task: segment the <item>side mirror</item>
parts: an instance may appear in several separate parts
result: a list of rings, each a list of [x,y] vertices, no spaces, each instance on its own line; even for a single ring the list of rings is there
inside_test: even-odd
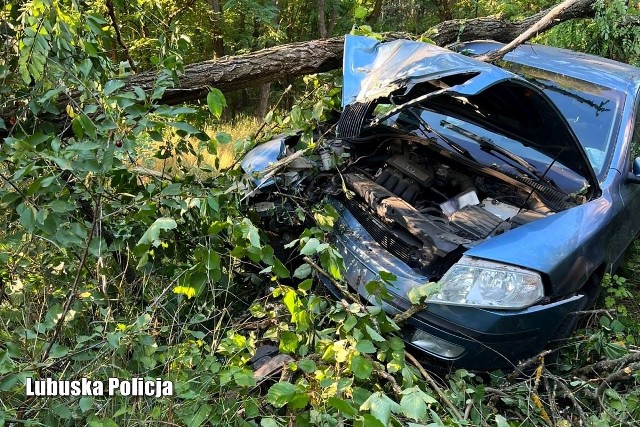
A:
[[[640,184],[640,157],[636,157],[633,162],[632,167],[632,171],[627,174],[627,182],[635,184]]]

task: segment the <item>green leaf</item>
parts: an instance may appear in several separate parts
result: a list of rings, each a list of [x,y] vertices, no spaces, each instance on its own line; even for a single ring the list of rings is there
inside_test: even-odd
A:
[[[260,422],[260,426],[263,427],[279,427],[280,425],[274,418],[270,417],[263,417]]]
[[[275,257],[272,270],[274,274],[280,278],[289,278],[290,274],[289,270],[285,267],[283,263],[276,258]]]
[[[287,331],[282,331],[280,337],[279,350],[284,353],[295,353],[297,349],[299,344],[299,340],[295,332]]]
[[[241,386],[248,387],[252,387],[256,385],[256,382],[252,372],[247,369],[246,370],[242,370],[235,373],[233,377],[236,383]]]
[[[179,183],[172,183],[166,187],[161,191],[160,195],[165,196],[173,196],[180,195],[181,193],[181,184]]]
[[[307,277],[311,274],[311,266],[306,263],[305,263],[296,268],[296,269],[293,274],[293,277],[300,279],[303,279]]]
[[[103,91],[104,95],[108,96],[114,92],[115,91],[125,86],[124,82],[120,80],[109,80],[105,85]]]
[[[281,408],[291,401],[297,392],[295,385],[294,385],[289,382],[280,382],[271,386],[267,394],[267,401],[277,408]]]
[[[412,304],[419,304],[425,301],[440,291],[440,285],[436,282],[428,282],[428,283],[412,287],[408,293],[408,298]]]
[[[93,399],[90,397],[81,397],[79,401],[79,407],[80,409],[83,413],[89,411],[93,406]]]
[[[327,401],[329,405],[336,409],[348,418],[354,418],[358,413],[357,409],[348,402],[344,400],[334,397],[330,397]]]
[[[365,325],[365,328],[371,339],[378,342],[384,342],[385,338],[383,337],[376,331],[368,325]]]
[[[314,361],[312,360],[304,359],[297,362],[298,366],[302,371],[307,373],[314,372],[316,369],[316,365]]]
[[[148,244],[152,244],[156,247],[160,245],[159,235],[162,230],[169,230],[174,229],[178,226],[175,220],[171,218],[164,217],[156,219],[154,223],[150,226],[140,239],[137,244],[140,245]]]
[[[362,353],[369,353],[367,354],[376,353],[376,350],[377,351],[373,343],[369,340],[362,340],[358,341],[355,347],[357,351],[361,352]]]
[[[321,243],[320,242],[317,238],[310,238],[305,244],[301,250],[300,253],[303,255],[312,255],[316,253],[318,248],[319,247]]]
[[[242,222],[242,227],[243,237],[249,240],[252,247],[261,248],[259,233],[258,229],[253,224],[247,217]]]
[[[69,349],[56,343],[54,343],[49,353],[49,357],[53,359],[59,358],[63,357],[67,355],[69,351]]]
[[[349,332],[352,329],[357,325],[358,320],[355,316],[349,315],[344,323],[343,327],[345,332]]]
[[[361,6],[357,6],[354,12],[354,15],[356,19],[362,19],[367,16],[368,12],[369,11],[365,8]]]
[[[390,399],[388,396],[381,391],[379,391],[374,393],[361,405],[360,410],[369,410],[372,415],[384,425],[388,425],[391,413],[400,413],[402,409],[399,404]]]
[[[365,357],[361,356],[354,356],[351,362],[351,370],[356,378],[363,379],[369,378],[373,370],[373,366],[372,362]]]
[[[508,422],[507,421],[502,415],[498,414],[495,416],[496,426],[499,427],[510,427]]]
[[[436,401],[417,387],[403,390],[402,393],[403,397],[401,398],[400,405],[402,408],[402,413],[408,417],[417,420],[424,420],[427,412],[427,403],[433,403]]]
[[[212,115],[218,119],[220,118],[224,108],[227,106],[225,97],[220,90],[216,88],[212,88],[207,96],[207,105]]]
[[[60,404],[55,404],[57,405],[53,405],[53,412],[61,418],[64,419],[69,419],[73,416],[71,411],[68,406]]]
[[[312,112],[312,118],[317,120],[321,120],[324,108],[323,101],[321,100],[314,105]]]

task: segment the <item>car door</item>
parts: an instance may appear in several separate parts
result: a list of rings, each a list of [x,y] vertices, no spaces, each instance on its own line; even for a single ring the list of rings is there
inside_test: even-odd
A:
[[[634,126],[631,143],[628,148],[626,166],[626,170],[621,171],[622,174],[619,189],[619,195],[623,206],[615,218],[614,231],[612,252],[613,264],[615,267],[622,259],[623,253],[636,237],[640,231],[640,183],[630,181],[627,177],[628,172],[640,175],[640,171],[636,166],[634,169],[634,159],[640,155],[640,101],[636,101],[635,116],[632,120]],[[640,99],[639,95],[636,99]]]

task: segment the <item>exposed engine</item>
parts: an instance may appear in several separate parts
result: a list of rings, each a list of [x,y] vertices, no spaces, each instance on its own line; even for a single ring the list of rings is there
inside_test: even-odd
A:
[[[373,152],[364,153],[357,147],[352,147],[352,158],[342,175],[348,189],[357,194],[354,198],[341,197],[339,201],[353,214],[378,243],[397,257],[429,277],[439,278],[465,250],[484,240],[552,213],[532,192],[526,193],[491,177],[484,176],[449,165],[422,146],[401,141],[388,141]]]

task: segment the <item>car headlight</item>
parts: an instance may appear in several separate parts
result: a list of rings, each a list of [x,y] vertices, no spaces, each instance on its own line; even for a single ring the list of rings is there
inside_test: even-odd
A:
[[[540,275],[532,271],[512,266],[464,256],[448,270],[439,282],[441,287],[439,293],[431,297],[428,301],[456,305],[473,306],[481,308],[520,309],[530,306],[540,300],[545,295]]]

